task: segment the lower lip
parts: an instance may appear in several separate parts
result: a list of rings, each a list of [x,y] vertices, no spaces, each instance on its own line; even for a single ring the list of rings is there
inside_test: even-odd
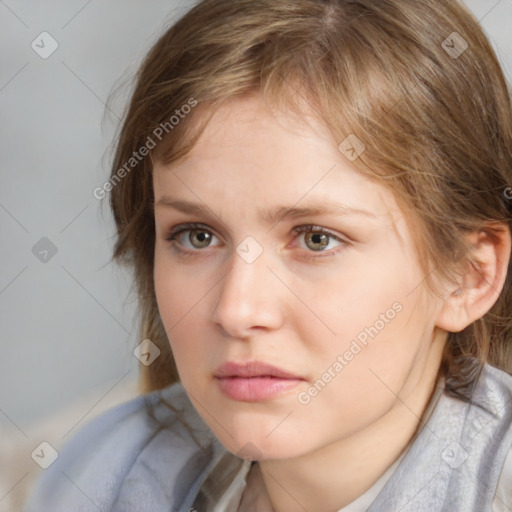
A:
[[[229,398],[239,401],[252,402],[266,400],[274,397],[285,391],[291,390],[304,381],[301,379],[288,379],[266,376],[260,377],[229,377],[217,378],[222,393]]]

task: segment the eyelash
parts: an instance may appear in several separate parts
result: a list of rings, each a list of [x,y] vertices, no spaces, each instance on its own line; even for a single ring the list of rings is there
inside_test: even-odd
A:
[[[178,226],[178,227],[171,229],[169,233],[165,236],[165,240],[171,243],[172,248],[181,256],[186,257],[191,257],[196,256],[202,249],[197,249],[193,251],[188,250],[184,250],[175,243],[178,236],[185,232],[195,230],[202,230],[211,233],[211,230],[205,225],[198,223],[186,223]],[[313,231],[317,234],[323,234],[339,242],[343,245],[349,245],[349,242],[337,236],[331,232],[321,227],[314,225],[302,225],[294,228],[293,232],[298,235],[304,233]],[[323,256],[306,256],[305,259],[317,259],[320,257],[326,257],[334,255],[339,251],[338,250],[329,252],[317,251],[317,252]],[[316,251],[307,251],[313,253]]]

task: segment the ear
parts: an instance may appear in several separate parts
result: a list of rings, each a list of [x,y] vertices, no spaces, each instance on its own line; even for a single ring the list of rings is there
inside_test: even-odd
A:
[[[510,230],[507,224],[499,223],[487,224],[483,229],[468,234],[468,239],[474,249],[465,260],[458,286],[450,288],[438,316],[436,325],[448,332],[459,332],[475,321],[483,317],[492,307],[496,302],[504,286],[511,250],[511,237]]]

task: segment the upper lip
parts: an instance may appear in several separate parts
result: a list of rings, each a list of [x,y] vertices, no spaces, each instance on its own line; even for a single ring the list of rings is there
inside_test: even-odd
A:
[[[218,367],[214,374],[216,378],[231,377],[259,377],[268,376],[286,379],[302,379],[302,378],[277,367],[272,365],[257,361],[254,361],[245,363],[227,362]]]

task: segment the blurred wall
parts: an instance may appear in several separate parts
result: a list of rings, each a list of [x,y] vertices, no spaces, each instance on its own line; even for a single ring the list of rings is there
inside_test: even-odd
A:
[[[0,410],[21,428],[37,418],[50,414],[95,386],[106,389],[118,380],[136,378],[138,362],[131,353],[136,344],[135,304],[127,273],[111,264],[113,224],[108,207],[108,198],[97,200],[92,191],[104,183],[108,176],[109,146],[124,104],[119,100],[106,109],[107,99],[120,80],[134,71],[148,47],[155,41],[165,24],[191,4],[169,0],[90,2],[49,0],[44,2],[24,1],[0,1],[0,33],[2,52],[0,71],[0,140],[2,184],[0,191],[1,254],[0,281],[0,318],[2,352],[0,378]]]

